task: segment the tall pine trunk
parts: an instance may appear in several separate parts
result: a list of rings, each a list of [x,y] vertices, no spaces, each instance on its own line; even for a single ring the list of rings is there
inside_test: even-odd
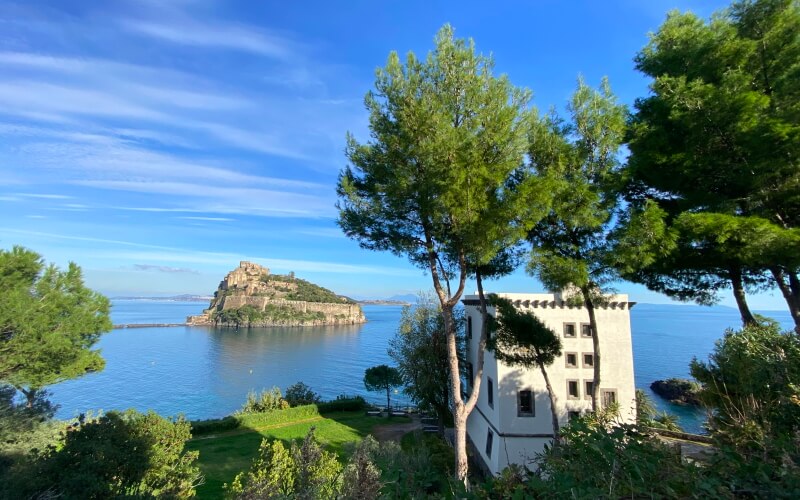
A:
[[[554,439],[554,442],[557,446],[560,442],[560,428],[557,407],[557,398],[552,386],[544,364],[539,363],[539,367],[545,381],[546,388],[549,396],[550,401],[551,415]]]
[[[749,308],[746,298],[746,294],[744,288],[742,269],[736,266],[732,266],[729,270],[733,293],[735,299],[739,310],[742,321],[744,327],[752,326],[757,324],[756,320]]]
[[[770,271],[787,304],[789,310],[795,325],[794,329],[796,333],[800,334],[800,280],[795,272],[785,272],[779,267],[771,267]],[[788,275],[788,284],[787,281],[787,273]]]
[[[601,374],[600,370],[601,364],[601,357],[598,330],[594,304],[591,295],[591,290],[588,285],[581,288],[582,293],[585,305],[588,310],[590,330],[592,338],[593,350],[593,390],[591,395],[592,405],[592,411],[596,413],[599,409]]]

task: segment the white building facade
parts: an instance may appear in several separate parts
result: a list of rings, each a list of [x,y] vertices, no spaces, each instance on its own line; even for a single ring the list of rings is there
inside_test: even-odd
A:
[[[486,351],[478,401],[467,422],[467,433],[477,455],[492,474],[496,474],[510,464],[527,464],[553,437],[550,403],[544,380],[538,368],[529,369],[507,365],[496,360],[491,351]],[[591,411],[591,394],[594,377],[594,354],[588,312],[584,306],[570,306],[561,294],[536,294],[506,293],[497,295],[511,300],[517,309],[533,313],[560,336],[562,343],[562,355],[546,369],[557,398],[557,410],[561,425],[566,424],[570,418]],[[635,391],[630,320],[630,310],[635,303],[628,301],[627,295],[608,296],[604,304],[596,308],[601,357],[601,404],[619,403],[622,421],[635,422]],[[473,368],[477,366],[477,349],[482,323],[477,294],[463,298],[467,320],[467,383],[471,384]],[[494,315],[495,311],[490,306],[489,313]]]

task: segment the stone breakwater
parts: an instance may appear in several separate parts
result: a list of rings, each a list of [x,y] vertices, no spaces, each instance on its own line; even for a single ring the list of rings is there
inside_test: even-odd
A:
[[[297,288],[295,284],[278,281],[274,284],[269,280],[270,273],[269,269],[254,263],[242,261],[237,269],[232,271],[221,281],[216,293],[209,306],[202,314],[187,317],[187,325],[192,326],[258,327],[279,326],[314,326],[347,325],[365,323],[366,319],[360,306],[342,299],[342,303],[299,301],[280,297]],[[302,319],[286,318],[268,318],[235,322],[223,320],[219,313],[239,309],[247,306],[263,313],[269,308],[290,311],[298,316],[306,316]]]

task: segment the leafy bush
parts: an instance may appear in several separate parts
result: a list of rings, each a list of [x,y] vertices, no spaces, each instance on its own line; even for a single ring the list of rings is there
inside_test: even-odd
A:
[[[265,389],[259,394],[252,390],[247,394],[247,399],[239,413],[262,413],[282,409],[289,408],[289,403],[282,397],[282,393],[278,387],[274,387],[268,390]]]
[[[141,414],[132,409],[122,413],[112,412],[92,420],[79,420],[70,432],[66,433],[63,444],[57,447],[51,447],[47,454],[34,463],[36,481],[20,486],[15,496],[22,498],[32,497],[95,498],[136,497],[183,498],[194,496],[194,488],[202,479],[196,463],[198,452],[184,452],[184,443],[191,437],[189,424],[181,417],[170,421],[152,412]]]
[[[308,386],[302,382],[298,382],[290,386],[287,389],[284,397],[289,404],[293,407],[317,403],[321,400],[320,396],[316,393]]]
[[[286,497],[305,498],[335,498],[339,490],[339,476],[342,468],[335,455],[322,449],[314,436],[314,428],[312,427],[300,446],[294,441],[288,451],[279,440],[270,441],[266,439],[262,441],[258,456],[249,472],[237,475],[232,484],[226,486],[231,497],[239,499]]]
[[[707,362],[692,360],[691,373],[703,386],[698,396],[705,405],[715,410],[708,420],[714,437],[723,443],[758,453],[763,450],[765,442],[776,439],[789,439],[800,430],[800,336],[792,333],[781,333],[777,323],[747,327],[739,331],[728,330],[717,343]]]
[[[544,451],[535,458],[536,469],[525,482],[516,482],[518,474],[509,473],[499,481],[493,479],[486,487],[490,496],[500,496],[496,490],[509,494],[509,490],[514,490],[514,495],[541,498],[723,498],[732,496],[729,489],[707,468],[682,461],[681,456],[657,440],[639,431],[635,425],[617,423],[602,416],[599,418],[590,416],[574,420],[562,429],[562,443],[557,446],[546,446]]]
[[[653,405],[651,400],[643,390],[637,389],[635,393],[636,403],[636,416],[637,425],[657,429],[662,429],[670,431],[682,432],[683,430],[678,423],[678,418],[674,415],[666,412],[658,413]]]
[[[364,398],[360,396],[351,396],[341,395],[331,401],[316,403],[320,413],[342,412],[351,411],[364,411],[368,406]]]

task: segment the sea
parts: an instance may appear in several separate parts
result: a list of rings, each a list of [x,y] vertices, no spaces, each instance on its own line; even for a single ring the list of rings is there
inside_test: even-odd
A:
[[[381,364],[393,364],[387,353],[388,342],[397,332],[402,306],[364,305],[367,323],[353,326],[239,329],[204,327],[157,327],[116,329],[103,335],[97,346],[107,363],[104,370],[49,387],[52,401],[58,405],[57,418],[68,419],[84,413],[134,408],[140,411],[153,410],[165,416],[185,415],[189,419],[221,418],[239,409],[250,390],[258,391],[276,386],[284,390],[290,385],[302,381],[327,400],[343,395],[360,395],[379,403],[384,396],[366,392],[362,383],[365,368]],[[689,378],[689,362],[694,358],[705,360],[727,328],[738,328],[740,321],[737,309],[720,306],[711,307],[639,304],[631,312],[631,318],[636,386],[649,394],[659,410],[675,414],[686,431],[698,433],[703,431],[705,412],[695,408],[675,405],[661,399],[650,391],[649,386],[655,380],[673,377]],[[206,303],[151,300],[114,300],[111,314],[114,324],[163,324],[184,322],[187,316],[200,313]],[[760,311],[765,316],[772,317],[788,329],[793,325],[787,311]],[[393,402],[408,403],[399,390],[392,396]]]

